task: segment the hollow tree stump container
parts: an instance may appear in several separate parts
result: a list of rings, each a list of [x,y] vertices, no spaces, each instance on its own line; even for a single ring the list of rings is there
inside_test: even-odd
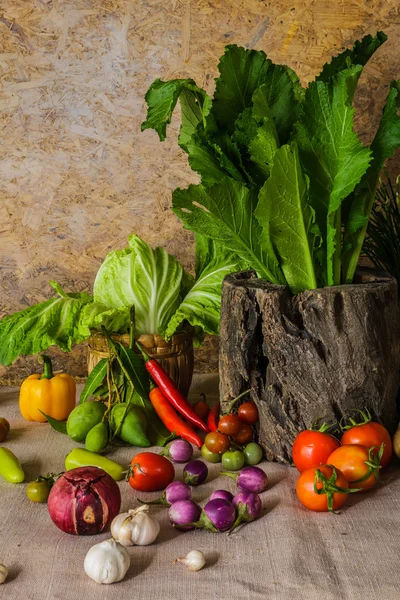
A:
[[[400,346],[400,320],[396,280],[388,274],[368,269],[359,269],[354,284],[323,288],[304,292],[293,297],[285,286],[274,285],[257,278],[254,272],[243,272],[229,275],[223,283],[220,341],[220,393],[223,411],[229,401],[246,389],[252,388],[251,397],[256,403],[260,414],[259,439],[268,459],[291,464],[291,446],[298,432],[310,426],[316,418],[322,417],[326,420],[339,420],[351,408],[368,408],[375,419],[384,424],[392,434],[397,425],[396,398],[399,386]]]

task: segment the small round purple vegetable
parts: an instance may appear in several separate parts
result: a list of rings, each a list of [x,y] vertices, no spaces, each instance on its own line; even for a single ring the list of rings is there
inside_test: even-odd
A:
[[[206,479],[208,475],[208,469],[205,463],[199,460],[195,460],[188,463],[184,468],[183,472],[183,476],[184,482],[192,486],[196,486],[202,484]]]
[[[176,439],[171,442],[160,454],[166,456],[172,460],[177,463],[184,463],[188,461],[192,458],[193,452],[193,448],[191,444],[187,441],[182,439]]]
[[[209,500],[213,500],[219,498],[221,498],[231,502],[233,501],[233,494],[226,490],[215,490],[211,495],[209,499]]]
[[[261,498],[256,493],[248,491],[240,491],[233,499],[233,504],[237,510],[237,518],[230,531],[231,531],[244,522],[250,522],[256,519],[260,516],[262,508]]]
[[[228,476],[235,480],[240,490],[244,491],[248,491],[256,493],[261,493],[267,488],[268,480],[267,476],[261,468],[254,466],[243,467],[240,473],[224,472],[219,473],[222,475]]]
[[[191,489],[189,485],[182,482],[177,481],[173,482],[166,487],[160,498],[153,501],[143,501],[137,498],[138,502],[142,504],[153,505],[163,505],[170,506],[177,501],[182,500],[189,500],[191,497]]]
[[[236,510],[233,504],[227,500],[221,498],[217,498],[209,501],[205,506],[202,512],[198,523],[196,523],[196,527],[206,529],[213,532],[222,532],[230,530],[235,521],[236,515]]]
[[[195,528],[194,523],[198,521],[201,513],[201,506],[190,500],[179,500],[170,506],[168,512],[168,516],[171,523],[175,528],[187,531]]]

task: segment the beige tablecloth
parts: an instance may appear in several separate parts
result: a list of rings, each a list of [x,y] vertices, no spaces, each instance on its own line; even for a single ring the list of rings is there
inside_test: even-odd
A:
[[[10,569],[9,579],[0,588],[0,599],[15,600],[135,599],[140,600],[254,600],[258,599],[301,600],[393,600],[399,598],[400,518],[400,470],[395,465],[383,474],[383,485],[368,494],[351,497],[345,510],[339,515],[310,513],[298,504],[295,494],[296,470],[275,464],[262,463],[270,481],[268,490],[262,494],[264,512],[260,519],[244,526],[230,536],[199,531],[182,533],[173,529],[168,523],[166,507],[153,507],[154,513],[161,522],[161,534],[153,546],[131,548],[132,563],[124,582],[108,586],[98,585],[88,578],[83,569],[84,555],[93,544],[110,537],[107,533],[91,537],[76,537],[60,532],[49,518],[46,505],[32,504],[26,497],[24,484],[14,486],[0,479],[0,561]],[[10,420],[12,431],[5,444],[21,459],[29,482],[39,473],[63,471],[64,456],[76,445],[67,436],[54,432],[48,425],[26,423],[19,414],[16,389],[1,389],[0,394],[0,415]],[[233,480],[219,476],[220,465],[209,465],[210,473],[206,483],[194,490],[193,499],[203,504],[213,490],[222,488],[235,491]],[[173,565],[173,560],[193,549],[203,550],[207,558],[207,567],[196,573],[187,571],[183,565]],[[192,397],[197,399],[200,391],[207,391],[210,397],[217,395],[217,383],[214,375],[196,378],[192,390]],[[136,494],[126,482],[120,482],[123,510],[136,506]],[[135,452],[130,448],[119,448],[112,451],[112,458],[126,464]],[[181,478],[182,466],[176,465],[177,477]],[[158,494],[142,494],[142,498],[155,498]]]

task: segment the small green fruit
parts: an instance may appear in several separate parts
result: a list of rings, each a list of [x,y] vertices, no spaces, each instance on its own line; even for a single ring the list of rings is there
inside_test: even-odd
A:
[[[100,423],[106,410],[106,406],[102,402],[95,401],[91,402],[86,402],[75,407],[75,408],[69,415],[66,426],[67,432],[71,439],[77,442],[83,442],[89,432],[96,424]]]
[[[87,434],[85,442],[85,446],[88,451],[99,453],[107,446],[109,438],[109,429],[107,421],[102,421],[93,427]]]
[[[125,442],[134,446],[143,447],[150,447],[151,444],[146,434],[147,424],[147,419],[145,414],[139,407],[130,405],[126,411],[126,403],[119,403],[114,406],[111,412],[111,427],[114,433],[119,427],[122,420],[122,425],[119,430],[118,436]]]

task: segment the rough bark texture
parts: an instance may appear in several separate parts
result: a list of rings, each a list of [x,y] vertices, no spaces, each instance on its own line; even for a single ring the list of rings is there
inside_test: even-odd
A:
[[[242,391],[252,387],[251,396],[258,406],[260,417],[259,438],[268,459],[286,463],[291,463],[291,446],[297,433],[310,425],[316,418],[339,419],[351,408],[368,408],[373,416],[393,432],[397,425],[396,398],[399,387],[400,345],[400,320],[396,280],[385,273],[360,268],[355,284],[312,290],[292,297],[285,286],[273,285],[257,278],[253,272],[236,273],[226,278],[223,288],[220,349],[220,388],[222,407]]]

